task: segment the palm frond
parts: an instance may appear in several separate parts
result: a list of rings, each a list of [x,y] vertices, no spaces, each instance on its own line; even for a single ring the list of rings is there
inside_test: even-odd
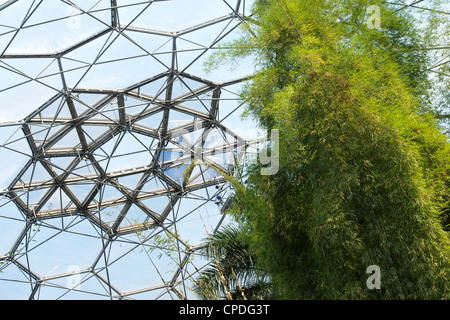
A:
[[[200,276],[197,280],[194,289],[200,298],[204,299],[245,298],[248,290],[251,297],[261,296],[268,296],[264,293],[256,294],[258,287],[266,293],[268,285],[268,277],[263,271],[256,268],[254,263],[255,258],[250,251],[246,238],[245,230],[243,226],[228,225],[223,227],[215,233],[209,236],[206,240],[206,244],[201,252],[204,257],[211,260],[211,264],[206,268],[201,271]]]

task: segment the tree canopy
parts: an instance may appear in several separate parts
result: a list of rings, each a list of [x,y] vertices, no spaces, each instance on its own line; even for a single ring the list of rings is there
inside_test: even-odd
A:
[[[273,297],[283,299],[441,299],[450,297],[450,240],[443,217],[450,211],[450,147],[448,139],[441,131],[434,116],[426,50],[415,50],[426,45],[427,39],[417,31],[415,18],[404,10],[383,1],[259,0],[253,5],[255,26],[246,28],[244,37],[231,44],[233,54],[219,53],[215,60],[232,59],[237,63],[240,58],[253,55],[259,69],[241,94],[247,103],[246,116],[255,117],[264,129],[280,129],[279,152],[280,168],[277,174],[270,176],[260,175],[260,164],[247,166],[248,186],[235,184],[236,194],[233,212],[237,220],[248,229],[249,249],[256,256],[259,267],[267,271],[272,281]],[[372,265],[380,266],[381,274],[381,290],[371,290],[366,286],[367,268]],[[380,28],[369,28],[370,5],[380,8]]]

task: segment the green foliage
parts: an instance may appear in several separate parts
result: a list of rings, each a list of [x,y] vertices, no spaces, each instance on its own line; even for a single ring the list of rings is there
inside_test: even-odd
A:
[[[249,186],[245,189],[236,185],[235,216],[248,230],[249,248],[270,276],[274,287],[274,297],[285,299],[437,299],[450,298],[450,242],[448,233],[443,230],[440,217],[449,213],[450,167],[450,148],[447,138],[441,133],[430,112],[429,84],[425,67],[427,58],[424,52],[412,49],[424,44],[414,27],[415,20],[403,11],[398,11],[381,1],[332,1],[258,0],[253,10],[259,25],[235,43],[236,49],[228,56],[236,61],[252,52],[260,69],[241,95],[248,103],[247,115],[254,117],[267,129],[280,129],[280,170],[275,176],[261,176],[257,164],[249,169]],[[382,290],[369,290],[366,286],[366,267],[377,264],[381,269]],[[380,30],[368,29],[366,7],[377,4],[381,8],[382,26]]]
[[[242,226],[238,227],[232,226],[226,226],[215,233],[208,238],[202,253],[207,259],[211,259],[212,261],[208,268],[201,270],[200,277],[196,280],[194,290],[200,298],[210,300],[228,299],[233,300],[241,300],[245,299],[254,300],[267,299],[270,293],[270,287],[268,283],[266,274],[258,269],[255,265],[255,257],[250,253],[246,237],[246,233]]]

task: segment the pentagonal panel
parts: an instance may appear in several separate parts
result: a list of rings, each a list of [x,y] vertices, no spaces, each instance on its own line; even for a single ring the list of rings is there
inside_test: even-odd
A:
[[[41,221],[32,226],[27,232],[26,237],[18,248],[15,259],[22,264],[29,266],[30,270],[41,277],[45,278],[63,274],[70,272],[73,266],[78,266],[79,270],[89,268],[96,257],[100,252],[102,248],[102,241],[101,236],[90,222],[86,219],[78,217],[66,217],[61,219],[54,219]]]

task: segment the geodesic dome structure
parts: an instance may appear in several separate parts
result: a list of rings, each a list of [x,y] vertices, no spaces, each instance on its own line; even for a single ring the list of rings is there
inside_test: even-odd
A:
[[[227,221],[224,211],[229,203],[228,196],[231,191],[222,174],[232,174],[249,143],[241,134],[254,125],[239,118],[242,102],[237,94],[243,82],[253,71],[250,63],[231,71],[226,67],[205,74],[204,63],[213,51],[239,35],[239,27],[245,20],[251,1],[239,0],[211,0],[131,1],[127,0],[71,1],[8,0],[0,3],[0,299],[176,299],[195,298],[189,289],[199,271],[208,263],[196,254],[205,237]]]

